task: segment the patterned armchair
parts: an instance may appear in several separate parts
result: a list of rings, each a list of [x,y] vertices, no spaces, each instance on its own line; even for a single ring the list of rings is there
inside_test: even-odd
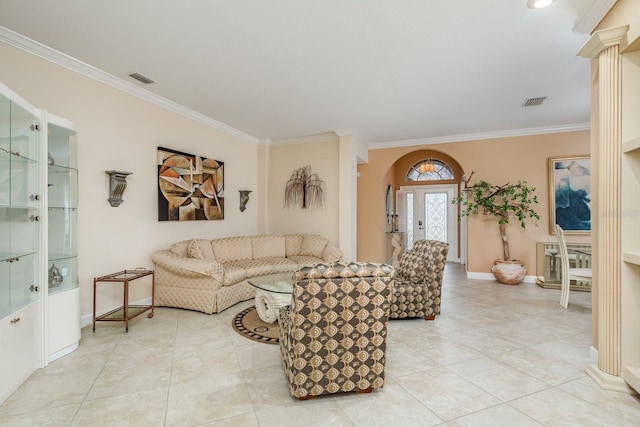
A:
[[[293,397],[304,399],[326,394],[351,391],[368,392],[383,386],[384,378],[387,327],[389,314],[391,288],[395,271],[391,265],[366,263],[337,263],[333,264],[318,264],[312,267],[303,267],[294,274],[294,285],[291,305],[281,309],[279,313],[279,342],[284,368],[289,384],[290,392]]]
[[[431,240],[420,240],[415,242],[411,250],[401,255],[399,266],[395,279],[393,290],[390,315],[390,319],[423,317],[427,320],[433,320],[437,314],[440,314],[441,298],[441,288],[445,264],[449,248],[449,244],[443,242]]]

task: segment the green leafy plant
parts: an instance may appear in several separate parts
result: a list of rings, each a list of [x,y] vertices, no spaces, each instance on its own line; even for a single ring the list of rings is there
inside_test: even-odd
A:
[[[459,196],[451,202],[460,205],[460,217],[480,214],[480,212],[497,217],[503,246],[503,256],[506,261],[511,260],[506,230],[506,226],[512,216],[516,218],[522,228],[526,229],[526,221],[533,218],[537,221],[541,218],[531,205],[538,204],[538,197],[534,194],[536,187],[530,187],[526,181],[519,181],[515,184],[509,183],[499,186],[481,180],[473,185],[465,187]],[[468,179],[464,180],[465,184],[469,182],[474,173],[473,171]]]

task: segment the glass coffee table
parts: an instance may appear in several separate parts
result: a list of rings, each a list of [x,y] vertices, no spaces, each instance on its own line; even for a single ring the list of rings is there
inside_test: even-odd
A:
[[[261,320],[267,323],[274,323],[277,319],[280,308],[291,304],[291,296],[293,288],[293,273],[278,273],[248,279],[248,283],[256,288],[255,304],[257,313]]]

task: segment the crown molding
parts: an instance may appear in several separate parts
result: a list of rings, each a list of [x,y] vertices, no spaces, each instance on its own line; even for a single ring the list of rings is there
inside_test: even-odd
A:
[[[529,136],[533,135],[590,130],[590,123],[580,123],[567,125],[543,127],[516,129],[500,131],[484,132],[456,135],[415,139],[373,143],[369,145],[369,149],[377,149],[392,148],[412,146],[438,144],[478,140],[484,140],[511,137]]]
[[[334,129],[333,132],[337,135],[341,137],[344,136],[349,136],[353,137],[357,139],[363,144],[367,147],[370,145],[370,141],[361,134],[358,129],[354,128],[345,128],[341,129]]]
[[[179,104],[158,95],[74,58],[10,30],[0,25],[0,41],[83,75],[173,112],[220,131],[250,143],[258,144],[258,139],[241,131]]]
[[[595,0],[589,9],[577,21],[572,31],[584,34],[590,34],[608,13],[610,9],[614,6],[617,0]]]
[[[577,55],[584,58],[593,59],[597,57],[601,52],[610,47],[617,45],[626,45],[626,35],[630,25],[625,25],[608,29],[596,31],[592,35],[578,52]]]

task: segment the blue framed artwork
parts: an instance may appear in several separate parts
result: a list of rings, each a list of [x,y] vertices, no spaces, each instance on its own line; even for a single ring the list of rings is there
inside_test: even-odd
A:
[[[591,232],[591,169],[590,156],[578,156],[549,158],[549,183],[550,205],[550,234],[555,234],[554,227],[557,223],[567,234],[587,234]]]

